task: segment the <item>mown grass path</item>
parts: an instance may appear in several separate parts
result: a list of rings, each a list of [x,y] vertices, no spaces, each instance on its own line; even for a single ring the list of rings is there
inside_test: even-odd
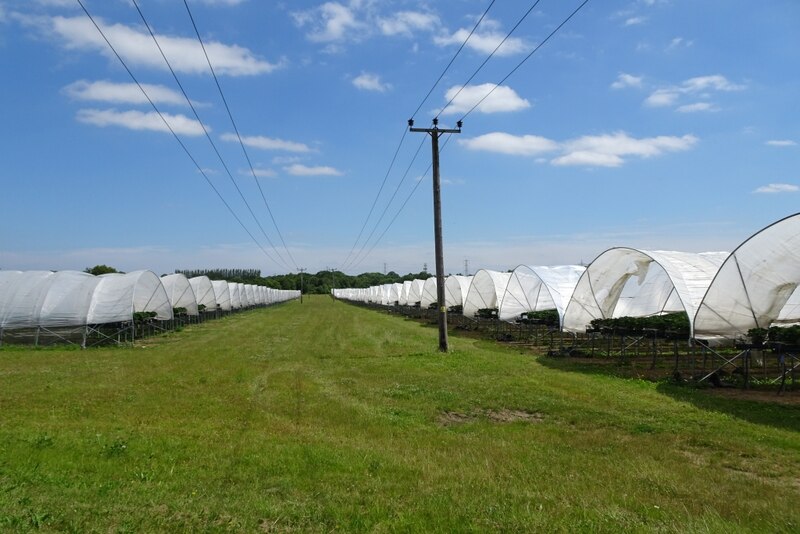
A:
[[[148,532],[157,531],[367,531],[376,532],[537,531],[800,532],[800,416],[796,407],[713,398],[701,392],[664,385],[579,372],[486,342],[452,337],[453,354],[438,354],[435,329],[318,296],[193,327],[128,348],[68,349],[0,348],[0,531]]]

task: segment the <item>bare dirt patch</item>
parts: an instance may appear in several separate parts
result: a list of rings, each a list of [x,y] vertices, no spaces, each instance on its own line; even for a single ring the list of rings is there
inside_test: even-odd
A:
[[[710,388],[706,390],[708,394],[731,399],[756,401],[759,402],[767,402],[785,405],[800,405],[800,391],[785,391],[779,395],[776,391],[747,390],[739,388]]]
[[[470,413],[463,413],[447,411],[441,413],[439,417],[439,423],[446,426],[448,425],[461,424],[473,422],[480,420],[488,420],[495,423],[505,423],[520,422],[537,423],[543,421],[544,417],[542,413],[507,409],[491,410],[486,409],[474,411]]]

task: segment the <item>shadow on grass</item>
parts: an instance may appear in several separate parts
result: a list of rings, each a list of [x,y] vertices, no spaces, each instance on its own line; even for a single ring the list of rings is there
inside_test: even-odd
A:
[[[652,380],[656,385],[656,391],[680,402],[685,402],[705,411],[722,413],[748,422],[796,432],[800,432],[800,396],[798,391],[790,391],[778,396],[777,387],[769,389],[755,389],[747,390],[732,387],[720,388],[697,386],[691,383],[677,383],[670,377],[664,375],[670,373],[663,368],[654,370],[638,369],[607,360],[593,361],[540,356],[536,359],[540,364],[551,369],[588,375],[610,377],[622,380]],[[656,376],[645,376],[652,373]]]

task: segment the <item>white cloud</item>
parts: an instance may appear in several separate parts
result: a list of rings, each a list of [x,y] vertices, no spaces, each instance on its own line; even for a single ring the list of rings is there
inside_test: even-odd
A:
[[[624,23],[624,26],[630,26],[643,24],[647,20],[646,17],[638,16],[634,17],[631,17],[626,19]]]
[[[700,102],[696,103],[679,106],[676,110],[678,112],[684,113],[707,112],[714,112],[719,111],[719,108],[712,104],[707,102]]]
[[[283,168],[289,174],[295,176],[340,176],[344,173],[334,168],[329,166],[308,166],[301,164],[293,164]]]
[[[739,91],[745,89],[745,85],[734,84],[721,75],[710,75],[708,76],[695,77],[687,80],[681,85],[681,90],[686,93],[694,93],[711,90],[728,92],[733,91]]]
[[[658,89],[645,99],[644,104],[649,107],[664,107],[673,105],[680,97],[680,93],[672,89]]]
[[[263,150],[278,150],[291,152],[304,153],[312,152],[312,149],[307,145],[302,143],[273,138],[262,136],[241,136],[242,142],[247,146]],[[239,142],[239,139],[235,133],[223,133],[220,137],[223,141],[232,142]]]
[[[488,54],[494,51],[506,36],[506,33],[497,31],[487,31],[483,32],[477,31],[469,38],[465,46],[481,53]],[[464,28],[456,30],[453,34],[445,34],[434,37],[434,43],[441,47],[454,45],[461,46],[467,38],[471,30]],[[497,51],[494,55],[501,56],[507,56],[525,52],[529,47],[521,38],[509,37]],[[488,22],[484,20],[484,26]]]
[[[666,152],[675,152],[688,150],[696,144],[698,140],[694,135],[685,135],[681,137],[669,136],[661,136],[637,139],[629,136],[624,132],[618,132],[611,134],[592,136],[586,136],[563,143],[564,155],[552,160],[552,164],[562,166],[571,165],[617,167],[624,163],[626,157],[634,157],[647,158],[660,155]]]
[[[623,132],[593,136],[585,136],[560,143],[546,138],[532,135],[518,136],[500,132],[495,132],[470,139],[459,140],[460,144],[470,150],[478,150],[504,154],[526,156],[536,156],[550,152],[561,152],[550,163],[557,166],[586,166],[617,167],[623,165],[629,157],[647,158],[660,155],[667,152],[685,151],[693,147],[699,140],[694,136],[688,134],[681,137],[664,136],[636,139]]]
[[[616,81],[611,84],[611,88],[616,89],[621,89],[629,87],[637,87],[637,88],[642,86],[643,78],[638,76],[631,75],[626,73],[620,73],[618,76]]]
[[[674,50],[680,48],[688,48],[693,46],[694,42],[690,40],[687,40],[682,37],[677,37],[672,39],[666,48],[668,52],[669,51]]]
[[[337,2],[327,2],[316,8],[291,14],[299,27],[311,26],[307,37],[310,41],[323,43],[343,41],[353,39],[364,28],[364,23],[357,19],[355,9]]]
[[[302,159],[298,156],[276,156],[272,158],[271,162],[276,165],[286,165],[298,162]]]
[[[753,191],[753,193],[764,193],[768,194],[785,193],[791,193],[796,192],[800,189],[797,185],[781,183],[772,183],[765,186],[762,186]]]
[[[410,11],[402,11],[385,18],[378,18],[377,23],[382,34],[388,36],[399,35],[412,36],[414,31],[419,30],[431,30],[439,25],[439,20],[437,16],[429,13]]]
[[[384,92],[392,88],[391,84],[381,82],[379,75],[367,73],[362,73],[352,80],[353,85],[359,89],[364,90],[380,92]]]
[[[558,143],[549,139],[543,137],[532,135],[515,136],[511,134],[500,132],[494,132],[469,139],[458,139],[460,144],[471,150],[478,150],[512,155],[531,156],[553,151],[559,148]]]
[[[704,98],[709,97],[712,92],[731,92],[744,90],[746,86],[732,82],[722,75],[707,75],[688,79],[677,86],[670,86],[657,89],[645,99],[644,104],[649,107],[662,107],[675,105],[682,96],[689,95],[699,95]],[[682,112],[701,111],[717,111],[712,104],[708,103],[706,108],[699,104],[683,106],[677,110]]]
[[[134,65],[164,70],[168,69],[149,34],[121,24],[106,24],[100,19],[95,19],[111,43],[126,61]],[[83,16],[73,17],[58,16],[46,19],[28,20],[40,27],[44,31],[52,34],[60,39],[68,50],[89,50],[99,52],[111,58],[113,54],[90,20]],[[234,76],[253,75],[268,73],[280,67],[282,63],[270,63],[259,58],[248,49],[237,45],[228,45],[211,40],[204,44],[217,74]],[[208,73],[208,65],[199,43],[195,37],[177,37],[165,35],[157,35],[159,43],[176,71],[185,73],[204,74]]]
[[[117,83],[106,81],[100,81],[90,82],[83,79],[64,87],[63,92],[72,98],[77,100],[132,104],[149,104],[148,99],[135,83]],[[186,101],[182,94],[160,85],[142,84],[142,87],[153,102],[159,104],[186,105]]]
[[[129,129],[140,131],[144,130],[148,131],[169,132],[169,130],[157,113],[153,112],[146,113],[133,110],[127,111],[87,109],[78,110],[77,120],[83,123],[90,124],[101,127],[112,126],[118,126]],[[199,136],[204,134],[203,127],[199,122],[182,115],[173,115],[162,112],[162,115],[175,133],[180,135]]]
[[[466,86],[459,92],[460,86],[452,86],[446,93],[445,97],[449,102],[452,98],[452,103],[441,114],[446,115],[465,113],[472,109],[481,99],[491,92],[489,96],[479,104],[475,111],[484,113],[511,112],[529,108],[531,104],[527,100],[522,98],[511,88],[507,86],[497,86],[491,83]]]
[[[790,140],[770,140],[765,143],[770,146],[783,147],[790,147],[797,146],[797,142]]]

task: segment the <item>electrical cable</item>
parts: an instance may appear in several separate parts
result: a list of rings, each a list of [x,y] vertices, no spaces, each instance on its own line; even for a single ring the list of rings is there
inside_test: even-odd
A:
[[[202,48],[209,67],[226,110],[252,174],[253,178],[255,182],[272,221],[274,227],[279,237],[288,256],[296,270],[298,266],[287,245],[281,232],[258,179],[256,173],[229,106],[207,52],[206,48],[200,34],[193,15],[189,6],[187,0],[183,1],[191,21],[199,42]]]
[[[546,43],[589,2],[589,0],[585,0],[565,19],[540,43],[497,84],[482,98],[462,117],[462,121],[470,114],[484,101],[493,93],[495,89],[501,85],[512,75]]]
[[[450,61],[426,95],[415,111],[410,117],[413,119],[438,85],[455,60],[461,52],[480,24],[488,13],[488,12],[494,4],[496,0],[492,0],[478,20],[466,38]]]
[[[410,192],[403,203],[390,221],[387,226],[373,244],[369,251],[357,262],[350,267],[356,267],[368,257],[388,231],[403,210],[414,194],[419,186],[424,180],[420,179],[415,185]],[[448,134],[448,136],[443,143],[440,149],[440,153],[445,149],[453,134]],[[432,162],[423,174],[423,176],[427,176],[427,173],[431,170]]]
[[[379,226],[384,217],[405,180],[423,145],[426,139],[423,138],[406,170],[380,216],[369,235],[365,240],[361,248],[354,258],[354,261],[363,251]]]
[[[394,166],[398,154],[402,146],[408,130],[404,127],[403,134],[379,189],[366,218],[350,251],[341,265],[340,270],[344,269],[350,259],[360,240],[383,190],[389,175]],[[417,114],[452,65],[487,14],[494,4],[496,0],[492,0],[489,4],[459,48],[444,69],[412,115],[412,119]],[[392,198],[395,196],[400,186],[399,183]],[[373,234],[379,223],[378,221],[372,231]],[[391,199],[384,212],[388,209]],[[363,246],[362,248],[357,255],[363,251]]]
[[[540,2],[542,0],[536,0],[533,4],[517,22],[514,26],[494,49],[485,59],[455,94],[439,112],[436,116],[437,119],[452,103],[482,69],[487,63],[520,25]]]
[[[217,156],[229,179],[247,208],[263,235],[287,270],[291,270],[288,264],[277,249],[272,241],[267,234],[229,169],[217,147],[210,135],[205,125],[200,118],[198,113],[195,107],[184,88],[162,48],[150,25],[147,21],[136,0],[131,0],[135,7],[172,75],[203,131],[213,150]]]
[[[146,91],[117,51],[81,0],[77,0],[80,6],[133,81],[138,87],[172,135],[218,197],[242,228],[265,255],[269,259],[274,263],[282,267],[280,263],[271,256],[245,225],[230,205],[224,198],[183,142],[155,104]]]

